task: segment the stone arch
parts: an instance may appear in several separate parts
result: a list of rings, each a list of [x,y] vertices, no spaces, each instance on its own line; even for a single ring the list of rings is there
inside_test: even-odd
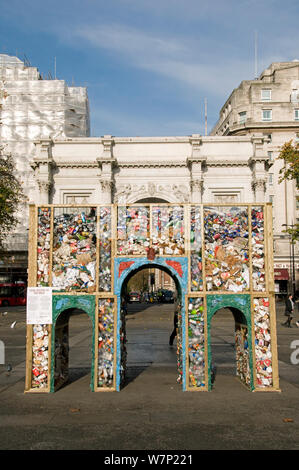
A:
[[[153,200],[154,203],[162,203],[179,203],[176,198],[174,194],[171,193],[161,192],[158,193],[153,196],[147,191],[142,192],[138,193],[138,195],[132,193],[132,194],[128,195],[127,199],[126,200],[126,204],[132,204],[141,203],[141,201],[146,200]]]
[[[95,359],[94,355],[95,349],[95,297],[90,295],[78,296],[54,295],[52,300],[53,316],[51,347],[51,361],[50,392],[53,392],[63,384],[55,384],[55,375],[56,355],[60,353],[60,351],[63,347],[61,340],[63,335],[66,335],[67,345],[69,341],[68,334],[68,325],[70,316],[76,311],[79,311],[87,314],[91,321],[92,329],[92,344],[91,348],[92,354],[90,390],[94,392],[94,375]],[[63,332],[64,325],[67,326]],[[66,352],[68,358],[68,349]]]
[[[185,322],[186,308],[185,299],[188,287],[188,259],[184,257],[176,258],[165,258],[159,257],[152,261],[145,258],[127,257],[129,258],[116,258],[114,268],[114,293],[117,297],[118,302],[117,319],[117,343],[116,347],[117,355],[116,360],[117,364],[116,369],[116,390],[119,391],[121,386],[121,356],[120,331],[122,327],[121,310],[121,293],[124,282],[136,272],[144,268],[156,268],[161,269],[171,275],[175,282],[181,298],[181,314],[182,342],[181,346],[182,356],[182,380],[183,390],[186,390],[186,346],[186,329]]]

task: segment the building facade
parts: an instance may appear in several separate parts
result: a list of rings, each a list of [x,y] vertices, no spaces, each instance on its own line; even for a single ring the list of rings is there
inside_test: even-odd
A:
[[[269,167],[266,196],[266,200],[273,203],[274,250],[276,278],[276,290],[282,292],[291,288],[295,277],[297,282],[299,263],[299,255],[297,246],[293,247],[294,260],[289,236],[283,232],[289,226],[299,221],[299,193],[296,188],[296,181],[285,181],[279,184],[280,171],[283,167],[283,161],[277,159],[282,145],[290,140],[299,142],[299,61],[292,62],[272,63],[256,80],[242,81],[238,88],[233,91],[221,109],[218,121],[212,130],[210,135],[235,136],[251,136],[259,132],[263,137],[265,144],[264,150],[269,159]]]
[[[19,179],[23,182],[24,193],[30,201],[36,189],[36,184],[33,171],[30,165],[30,159],[35,156],[35,140],[42,138],[53,138],[59,136],[86,136],[90,135],[89,112],[89,106],[86,88],[78,87],[69,87],[64,80],[43,79],[37,68],[29,65],[15,57],[0,53],[0,141],[3,153],[7,152],[13,155]],[[28,219],[26,207],[21,207],[18,227],[8,242],[9,259],[4,262],[0,259],[0,281],[11,279],[16,280],[23,279],[27,274],[27,239]]]
[[[221,110],[219,119],[210,136],[193,135],[176,137],[116,137],[109,135],[98,137],[89,137],[89,108],[86,88],[68,87],[64,80],[43,80],[37,69],[27,65],[15,57],[1,54],[0,59],[0,109],[1,119],[0,134],[2,146],[14,156],[18,173],[23,182],[29,203],[46,204],[104,204],[108,203],[129,204],[139,202],[180,202],[213,203],[272,202],[274,208],[275,262],[282,278],[276,283],[281,290],[286,288],[286,277],[290,275],[290,241],[283,232],[283,224],[292,224],[299,215],[299,203],[294,182],[278,183],[279,173],[282,163],[276,159],[281,145],[288,140],[299,138],[299,62],[273,64],[263,72],[258,80],[243,82],[231,95]],[[19,228],[9,241],[12,256],[10,266],[0,266],[0,276],[4,277],[26,265],[28,220],[27,209],[22,208]],[[156,278],[156,286],[163,284],[161,279]]]

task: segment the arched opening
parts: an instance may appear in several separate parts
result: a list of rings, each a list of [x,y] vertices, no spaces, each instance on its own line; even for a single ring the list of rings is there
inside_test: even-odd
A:
[[[148,198],[143,198],[136,201],[134,204],[141,203],[154,203],[152,204],[160,203],[164,204],[165,203],[169,204],[168,203],[170,202],[162,198],[154,197],[146,197]]]
[[[247,387],[251,389],[253,385],[252,380],[252,365],[250,340],[251,342],[250,326],[246,317],[242,311],[234,307],[226,306],[215,311],[211,319],[210,330],[210,350],[209,366],[210,382],[213,387],[229,380],[229,377],[235,376]]]
[[[121,284],[121,309],[122,339],[121,360],[123,375],[121,379],[122,388],[134,380],[148,368],[155,370],[165,368],[165,378],[172,386],[176,381],[181,382],[182,376],[181,366],[182,358],[181,346],[182,342],[182,290],[179,280],[166,268],[155,263],[151,263],[139,267],[129,272]],[[153,271],[157,271],[170,277],[173,285],[172,290],[157,288],[151,281]]]
[[[69,308],[61,312],[58,316],[54,326],[54,332],[52,346],[54,364],[54,375],[52,383],[53,390],[57,390],[67,384],[70,384],[80,379],[87,380],[90,378],[90,384],[93,384],[93,330],[90,317],[83,309],[75,308]]]

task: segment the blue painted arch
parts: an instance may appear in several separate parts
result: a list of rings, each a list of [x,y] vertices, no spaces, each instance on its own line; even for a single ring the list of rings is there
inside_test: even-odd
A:
[[[186,342],[186,336],[185,319],[186,313],[185,296],[188,291],[188,271],[189,269],[187,257],[173,257],[169,258],[165,257],[158,257],[153,261],[151,261],[146,258],[138,258],[131,256],[133,257],[119,258],[115,258],[114,267],[114,293],[117,297],[117,338],[116,353],[117,357],[116,362],[116,390],[120,391],[120,383],[121,349],[120,340],[121,318],[120,305],[121,307],[121,295],[124,282],[133,274],[143,268],[159,268],[167,272],[171,275],[177,285],[178,291],[181,296],[182,331],[182,348],[183,390],[186,390],[186,356],[185,352],[187,347]],[[123,270],[123,266],[127,266]],[[173,264],[168,264],[170,262]]]

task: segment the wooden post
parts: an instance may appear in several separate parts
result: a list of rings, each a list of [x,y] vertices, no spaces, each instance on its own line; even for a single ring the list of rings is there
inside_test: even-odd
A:
[[[277,340],[276,316],[275,301],[275,285],[274,276],[273,253],[273,224],[272,205],[269,203],[266,204],[267,236],[266,238],[268,247],[268,262],[267,266],[268,276],[268,286],[270,306],[270,329],[271,341],[272,363],[272,372],[273,388],[279,391],[279,380],[278,363]]]

